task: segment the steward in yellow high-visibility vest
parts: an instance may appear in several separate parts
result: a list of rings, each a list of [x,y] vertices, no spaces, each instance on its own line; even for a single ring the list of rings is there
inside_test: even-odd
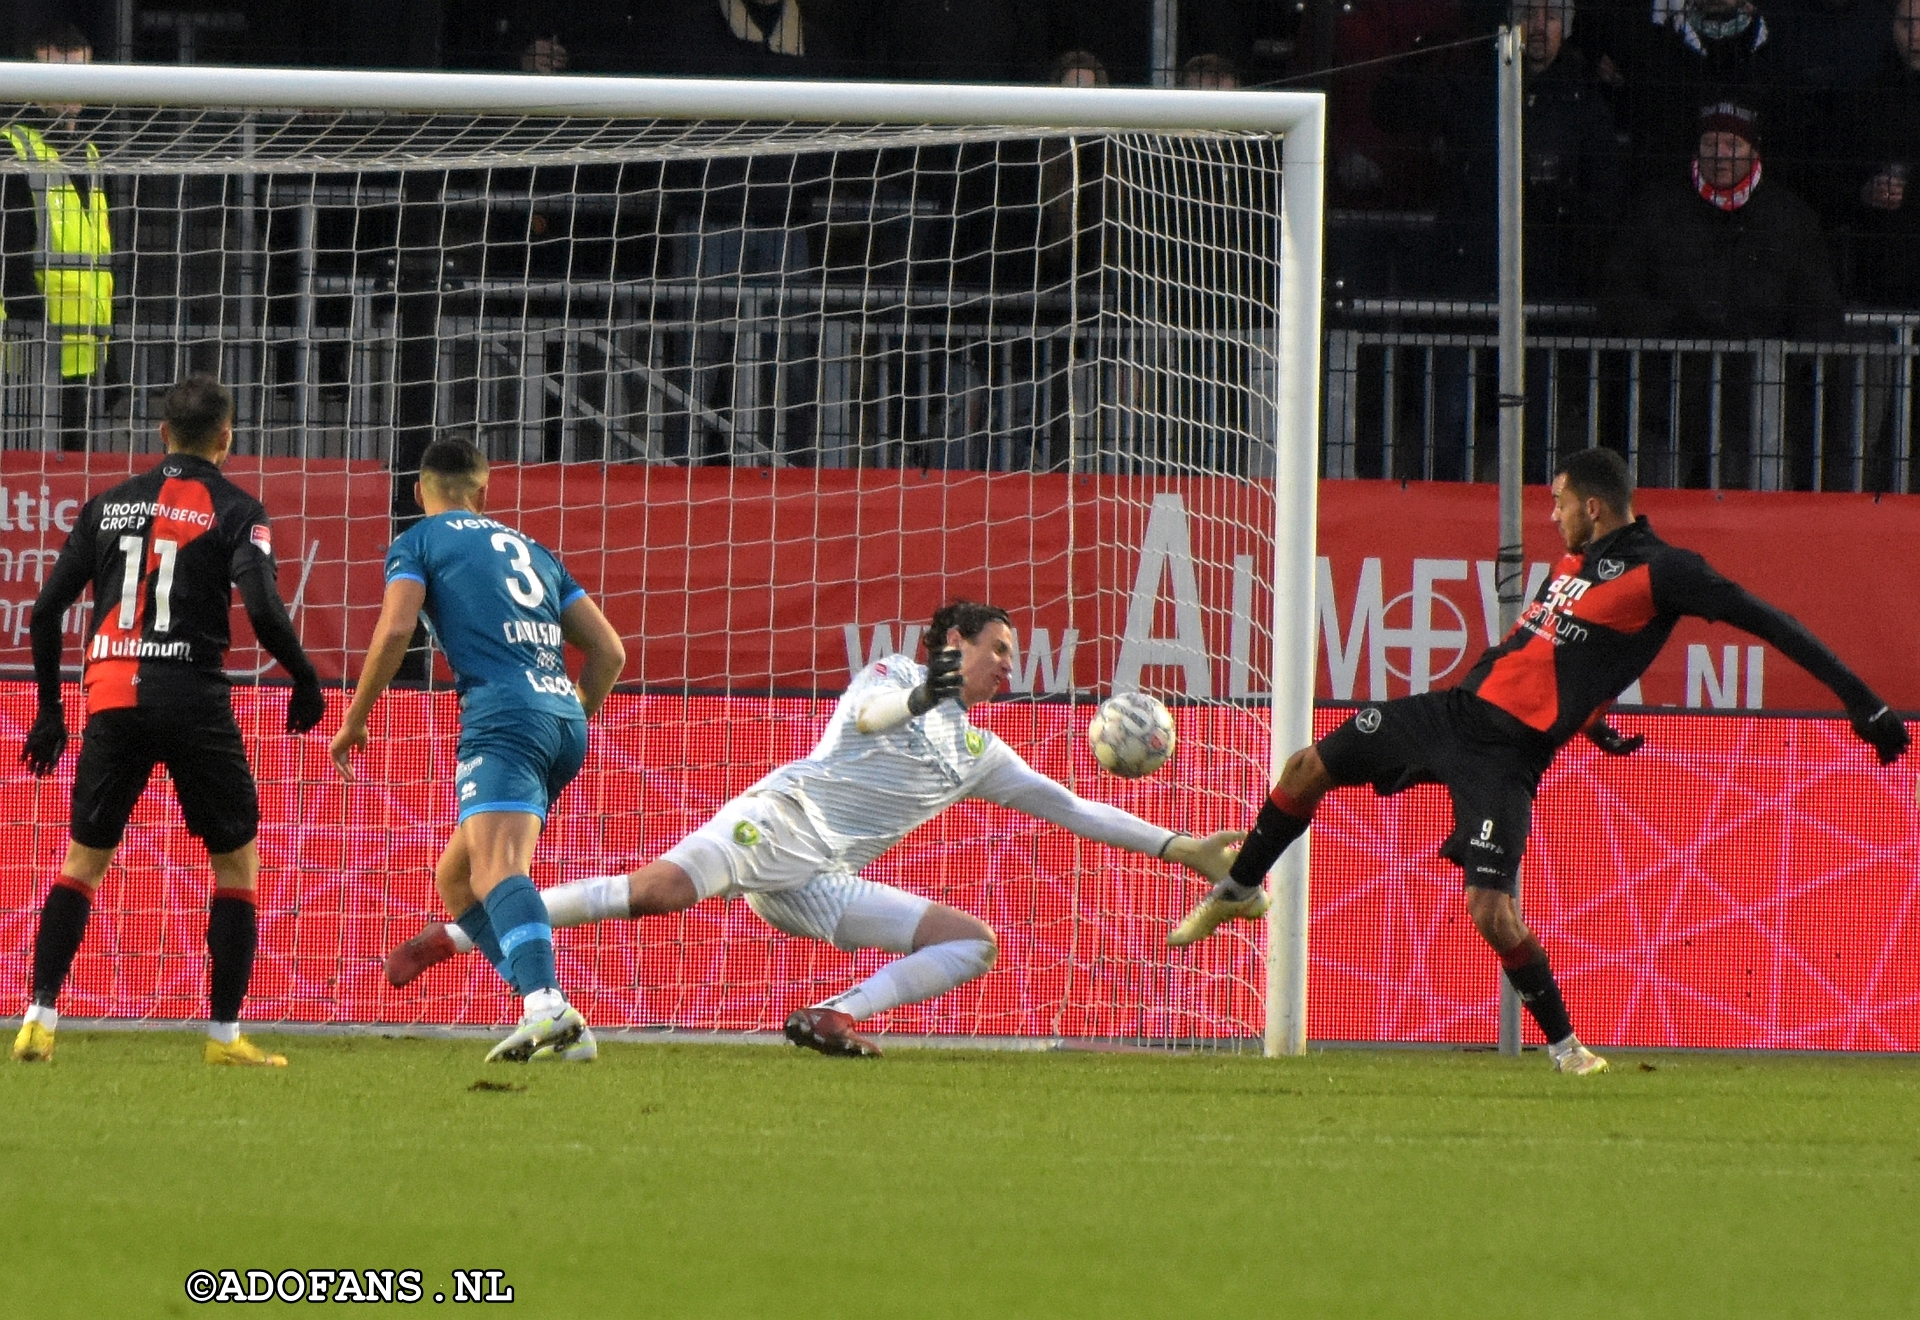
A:
[[[60,336],[59,372],[63,379],[85,379],[100,370],[112,321],[113,276],[110,267],[112,248],[107,194],[99,170],[99,151],[90,140],[82,144],[85,156],[85,192],[70,171],[69,164],[38,128],[18,121],[0,130],[15,156],[29,167],[25,176],[33,197],[36,231],[34,280],[43,300],[48,336]]]

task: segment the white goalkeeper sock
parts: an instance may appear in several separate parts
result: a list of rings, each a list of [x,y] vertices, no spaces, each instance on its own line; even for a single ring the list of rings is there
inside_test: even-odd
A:
[[[994,965],[998,947],[988,940],[956,940],[934,944],[885,965],[860,984],[815,1006],[844,1011],[857,1022],[902,1005],[925,1001],[986,973]]]
[[[588,878],[564,884],[542,891],[541,896],[547,909],[550,925],[555,928],[567,928],[609,919],[624,919],[630,915],[629,902],[630,886],[628,876],[624,873]]]
[[[54,1007],[30,1004],[23,1015],[23,1023],[38,1023],[50,1031],[57,1031],[58,1013]]]
[[[473,940],[457,922],[444,922],[443,927],[459,954],[471,953],[475,947]]]

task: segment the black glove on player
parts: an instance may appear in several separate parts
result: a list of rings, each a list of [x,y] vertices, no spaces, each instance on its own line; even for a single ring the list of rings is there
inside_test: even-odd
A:
[[[1643,734],[1624,735],[1605,721],[1601,720],[1592,725],[1586,732],[1588,739],[1602,752],[1611,756],[1629,756],[1644,744],[1645,738]]]
[[[1902,719],[1883,704],[1868,715],[1852,715],[1851,725],[1856,735],[1873,747],[1881,765],[1889,765],[1907,750],[1910,740]]]
[[[25,739],[20,759],[36,777],[44,777],[55,769],[66,747],[68,736],[62,707],[57,703],[50,706],[42,705]]]
[[[296,681],[290,695],[286,713],[286,731],[290,734],[302,734],[316,727],[324,716],[326,711],[325,695],[316,677],[302,681]]]
[[[944,647],[930,651],[925,681],[909,694],[908,701],[909,710],[916,716],[923,714],[945,699],[959,697],[963,686],[963,679],[960,672],[962,654],[958,648]]]

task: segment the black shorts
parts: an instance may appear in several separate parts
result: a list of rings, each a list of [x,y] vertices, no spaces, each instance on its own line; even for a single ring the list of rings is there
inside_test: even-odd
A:
[[[1517,894],[1520,861],[1530,830],[1532,800],[1554,749],[1511,717],[1474,695],[1456,688],[1429,692],[1363,707],[1316,745],[1330,776],[1343,785],[1369,783],[1380,796],[1390,796],[1418,784],[1437,783],[1446,786],[1454,809],[1454,827],[1439,853],[1462,868],[1465,885]]]
[[[99,711],[88,719],[74,778],[70,823],[71,838],[83,846],[99,849],[117,848],[135,804],[148,784],[155,763],[166,764],[187,829],[215,856],[241,848],[256,837],[259,819],[258,795],[239,730],[223,687],[216,698]]]

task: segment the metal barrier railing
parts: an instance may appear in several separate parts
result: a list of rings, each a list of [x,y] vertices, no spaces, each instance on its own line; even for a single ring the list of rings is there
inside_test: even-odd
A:
[[[1623,451],[1640,485],[1720,488],[1907,491],[1913,482],[1915,315],[1855,312],[1847,320],[1859,338],[1840,342],[1634,338],[1581,333],[1533,334],[1527,339],[1526,475],[1543,481],[1565,448],[1606,444]],[[1492,480],[1497,416],[1494,334],[1419,328],[1417,322],[1490,317],[1490,304],[1375,301],[1343,307],[1347,323],[1327,332],[1324,472],[1331,477]],[[1530,308],[1561,322],[1580,319],[1583,308]],[[1392,329],[1352,324],[1375,317],[1393,319]]]
[[[878,324],[833,288],[811,296],[746,288],[719,299],[709,290],[664,283],[601,290],[605,314],[572,319],[436,311],[423,332],[401,322],[393,300],[354,286],[345,324],[234,326],[136,323],[115,328],[112,379],[77,387],[58,381],[43,326],[17,321],[7,326],[1,409],[9,448],[152,448],[153,398],[187,370],[215,363],[234,391],[243,453],[389,460],[405,430],[465,431],[495,460],[1148,473],[1170,471],[1259,476],[1274,471],[1276,338],[1268,327],[1221,332],[1112,325],[1112,317],[1041,319],[1074,308],[1026,304],[1013,324],[899,316]]]

